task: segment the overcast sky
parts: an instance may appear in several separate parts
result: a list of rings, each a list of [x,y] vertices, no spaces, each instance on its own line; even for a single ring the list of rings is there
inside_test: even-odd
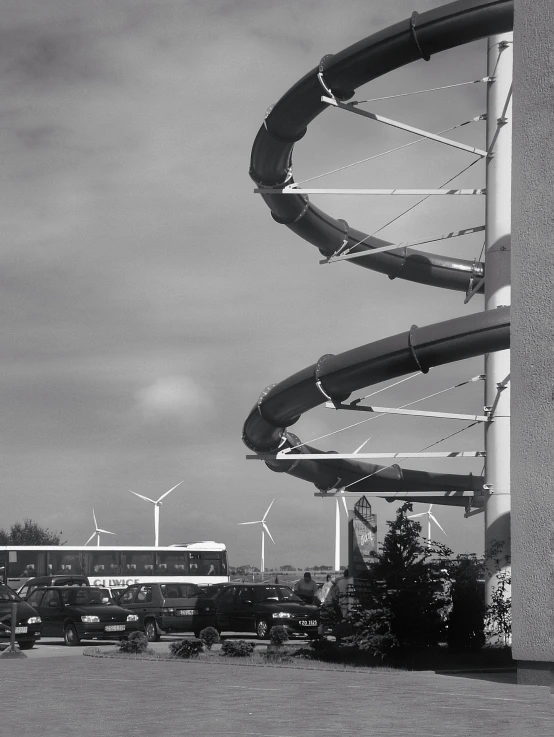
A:
[[[93,507],[101,526],[117,534],[103,539],[108,544],[153,544],[153,508],[127,490],[156,498],[183,479],[161,508],[161,544],[206,539],[227,543],[231,564],[259,563],[260,536],[256,527],[237,527],[238,522],[259,519],[275,497],[268,523],[276,544],[266,546],[266,566],[333,563],[334,504],[313,496],[315,487],[246,459],[241,425],[263,388],[315,362],[322,354],[339,352],[405,330],[482,309],[481,296],[464,306],[463,295],[387,278],[347,263],[319,266],[319,251],[274,222],[248,176],[250,149],[267,108],[328,53],[335,52],[411,14],[444,4],[436,1],[309,0],[4,0],[0,52],[3,233],[0,278],[3,321],[1,388],[3,426],[1,464],[3,529],[27,516],[61,535],[68,544],[84,544],[93,530]],[[297,182],[413,140],[413,136],[331,109],[316,120],[293,154]],[[463,152],[427,143],[319,180],[320,186],[437,187],[474,159]],[[359,90],[357,100],[478,79],[486,75],[486,46],[481,42],[402,69]],[[440,92],[375,103],[365,107],[438,132],[485,111],[485,84],[476,84]],[[416,451],[462,427],[458,422],[389,417],[318,442],[320,447],[350,452],[371,435],[366,451]],[[483,223],[483,203],[474,198],[434,198],[379,235],[390,240],[408,240]],[[359,229],[372,233],[415,200],[396,198],[325,197],[315,203]],[[444,367],[379,395],[377,405],[396,406],[483,373],[481,359]],[[464,520],[462,509],[434,509],[449,537],[435,536],[458,551],[483,551],[483,515]],[[305,442],[359,420],[321,408],[303,418],[294,430]],[[420,405],[427,409],[481,412],[483,384],[473,384]],[[480,473],[479,460],[405,461],[405,467]],[[476,237],[438,245],[435,251],[478,259],[483,241]],[[471,430],[439,446],[438,450],[483,449],[482,431]],[[450,135],[483,147],[484,123],[477,123]],[[375,499],[381,538],[398,505]],[[480,163],[455,182],[461,186],[483,186],[484,169]]]

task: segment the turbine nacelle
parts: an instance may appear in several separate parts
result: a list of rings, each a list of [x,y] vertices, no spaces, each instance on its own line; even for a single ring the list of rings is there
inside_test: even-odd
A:
[[[97,518],[96,520],[95,511],[93,508],[93,516],[95,528],[94,532],[92,534],[86,542],[85,545],[88,545],[89,541],[90,543],[94,537],[97,536],[97,546],[100,546],[100,533],[106,534],[110,534],[114,535],[114,532],[108,531],[98,527]]]
[[[266,523],[266,519],[273,504],[276,499],[273,499],[266,511],[261,520],[252,521],[237,523],[237,525],[247,525],[260,524],[262,527],[261,554],[261,569],[262,575],[265,570],[265,533],[267,533],[272,542],[275,544],[275,542]]]
[[[159,541],[159,508],[161,507],[163,499],[181,484],[185,481],[183,480],[160,496],[157,500],[154,500],[131,490],[128,491],[143,500],[153,504],[154,506],[154,515],[155,537],[155,547],[158,547]]]

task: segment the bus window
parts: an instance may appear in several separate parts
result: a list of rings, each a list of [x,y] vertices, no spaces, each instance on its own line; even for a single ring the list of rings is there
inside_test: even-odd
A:
[[[199,576],[214,575],[220,576],[226,574],[226,566],[224,565],[222,552],[203,552],[190,552],[190,574]]]
[[[121,552],[121,575],[125,576],[154,575],[154,552]]]
[[[103,576],[110,576],[112,577],[119,574],[118,555],[118,551],[113,551],[95,552],[91,551],[88,555],[89,559],[89,575],[97,574]]]
[[[48,551],[48,568],[47,575],[74,574],[83,575],[87,575],[86,566],[86,557],[89,553],[67,550],[69,551]]]
[[[39,568],[39,553],[27,551],[10,551],[9,562],[9,578],[21,578],[25,577],[30,578],[40,575]]]
[[[176,552],[164,553],[156,553],[156,575],[161,576],[181,576],[189,574],[188,559],[188,553],[175,551]]]

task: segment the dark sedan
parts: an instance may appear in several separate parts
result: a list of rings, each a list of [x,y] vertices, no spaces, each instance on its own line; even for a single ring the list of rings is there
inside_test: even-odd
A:
[[[201,588],[194,584],[168,581],[163,583],[134,584],[128,587],[118,599],[118,603],[138,615],[140,623],[149,641],[156,641],[163,633],[192,632],[198,637],[201,630],[208,626],[215,626],[215,607],[212,601]]]
[[[96,587],[55,587],[36,588],[26,600],[39,614],[43,623],[43,636],[63,637],[66,645],[75,646],[83,639],[122,639],[139,628],[137,615],[115,604],[108,589],[103,589]]]
[[[245,633],[255,632],[259,639],[268,639],[272,626],[281,625],[286,627],[290,635],[307,635],[311,640],[318,637],[319,611],[318,606],[306,604],[288,586],[267,584],[230,584],[221,588],[214,598],[218,631],[229,631]]]
[[[40,639],[42,627],[41,619],[38,613],[26,602],[21,599],[18,594],[6,585],[0,583],[0,641],[9,644],[11,638],[12,616],[12,604],[16,604],[15,640],[18,644],[21,650],[31,649],[35,641]]]

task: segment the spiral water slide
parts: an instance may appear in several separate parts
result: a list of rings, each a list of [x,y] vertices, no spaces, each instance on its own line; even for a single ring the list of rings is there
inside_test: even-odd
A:
[[[483,477],[469,474],[436,473],[391,466],[382,466],[350,458],[334,458],[334,454],[307,445],[287,429],[305,412],[330,400],[336,404],[344,402],[352,392],[413,372],[426,372],[432,367],[508,348],[510,325],[509,307],[501,307],[420,328],[413,326],[405,332],[337,355],[324,355],[318,361],[277,384],[266,387],[244,423],[243,442],[275,472],[284,472],[312,483],[323,492],[348,487],[348,491],[369,493],[414,501],[467,506],[467,491],[475,493],[475,504],[483,487]],[[364,39],[333,56],[324,57],[320,66],[303,77],[272,107],[258,133],[252,149],[250,173],[274,219],[316,247],[327,259],[341,249],[357,255],[388,245],[386,241],[371,237],[315,207],[304,194],[284,194],[280,191],[292,184],[292,152],[295,144],[307,133],[308,124],[328,106],[322,100],[322,80],[337,101],[349,100],[359,86],[411,62],[469,42],[510,31],[513,26],[513,0],[461,0],[413,17]],[[484,264],[413,250],[404,249],[357,257],[348,263],[397,278],[464,292],[484,277]],[[275,455],[289,449],[286,460],[276,460]],[[306,454],[324,456],[317,459],[301,457]],[[446,493],[437,499],[436,491]]]

